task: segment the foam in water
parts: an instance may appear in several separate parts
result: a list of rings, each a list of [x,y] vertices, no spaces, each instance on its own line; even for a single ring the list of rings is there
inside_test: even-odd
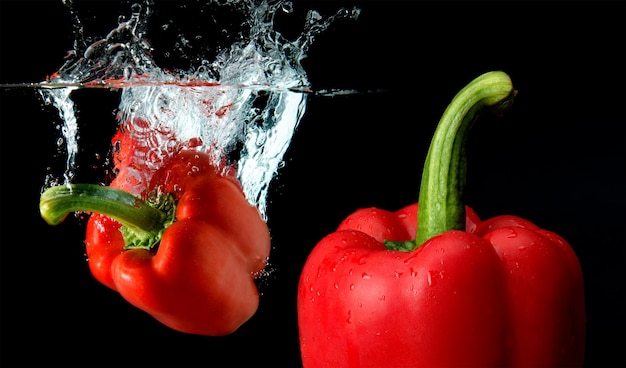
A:
[[[121,91],[117,122],[126,134],[133,134],[137,145],[133,151],[132,164],[117,168],[128,178],[124,190],[138,194],[144,189],[151,174],[172,154],[183,147],[209,152],[217,163],[235,168],[247,199],[265,216],[269,185],[280,166],[293,134],[305,111],[310,86],[301,62],[314,38],[338,18],[356,18],[360,10],[340,8],[333,16],[324,18],[317,11],[309,10],[302,34],[295,41],[288,41],[274,29],[274,15],[279,11],[290,13],[294,5],[286,1],[233,0],[209,2],[214,6],[224,6],[243,13],[247,32],[242,32],[231,45],[221,45],[214,59],[200,58],[198,65],[187,70],[167,70],[159,67],[151,55],[153,51],[148,40],[147,26],[152,10],[150,2],[132,5],[130,17],[122,19],[106,37],[81,48],[84,37],[81,20],[68,2],[75,19],[76,49],[65,64],[42,83],[41,95],[57,108],[63,123],[62,131],[67,160],[63,181],[69,184],[74,176],[75,157],[78,152],[79,127],[72,98],[74,91],[83,88],[104,88]],[[46,185],[60,181],[50,176]]]

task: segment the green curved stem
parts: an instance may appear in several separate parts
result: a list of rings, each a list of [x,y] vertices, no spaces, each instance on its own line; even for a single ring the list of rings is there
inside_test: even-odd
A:
[[[417,247],[434,236],[450,230],[465,230],[465,207],[463,200],[466,170],[465,144],[469,129],[484,110],[500,114],[506,111],[511,105],[516,94],[509,76],[500,70],[483,74],[472,81],[457,93],[445,111],[436,129],[428,152],[423,171],[419,196],[418,225],[415,242]]]
[[[74,212],[90,212],[103,214],[116,220],[123,225],[122,233],[128,247],[134,247],[149,248],[155,245],[159,241],[163,231],[173,220],[173,200],[169,199],[156,203],[147,202],[131,194],[118,189],[92,184],[71,184],[51,187],[40,196],[40,213],[43,219],[50,225],[57,225],[64,221],[68,214]]]
[[[406,251],[414,250],[432,237],[450,230],[465,230],[466,217],[463,197],[466,175],[465,145],[469,129],[485,110],[498,114],[504,113],[511,105],[516,94],[508,75],[500,71],[492,71],[479,76],[458,92],[444,112],[432,139],[423,170],[419,195],[418,225],[415,239],[410,241],[386,241],[385,245],[388,249]]]

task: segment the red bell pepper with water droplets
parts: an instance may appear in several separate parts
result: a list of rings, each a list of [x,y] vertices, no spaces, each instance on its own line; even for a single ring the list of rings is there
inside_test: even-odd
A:
[[[225,335],[233,332],[256,313],[259,302],[259,293],[254,280],[264,270],[270,250],[270,238],[267,226],[257,209],[248,203],[236,179],[217,170],[208,154],[186,149],[175,153],[159,168],[149,173],[150,183],[140,197],[119,189],[121,187],[138,188],[137,183],[128,183],[123,171],[113,182],[111,187],[86,184],[76,184],[51,187],[42,194],[40,206],[42,215],[49,224],[59,224],[70,212],[79,211],[92,213],[87,224],[86,249],[90,269],[94,277],[105,285],[118,292],[128,301],[169,327],[182,332],[203,335]],[[123,153],[120,162],[126,162]],[[124,146],[132,141],[123,141]]]
[[[507,108],[516,93],[508,76],[501,72],[490,72],[476,78],[457,94],[445,112],[434,135],[425,164],[418,204],[413,204],[394,212],[373,208],[360,209],[345,219],[335,232],[325,237],[315,246],[304,265],[299,283],[297,306],[303,368],[340,367],[582,367],[585,335],[585,310],[582,273],[575,253],[562,237],[515,216],[501,216],[481,221],[473,211],[461,202],[465,170],[463,145],[469,128],[483,110],[501,112]]]

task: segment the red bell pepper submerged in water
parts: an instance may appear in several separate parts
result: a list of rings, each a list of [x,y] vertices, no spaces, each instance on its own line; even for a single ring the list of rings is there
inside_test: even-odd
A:
[[[322,239],[312,251],[303,268],[298,289],[298,318],[302,359],[304,368],[339,367],[582,367],[586,324],[582,271],[574,251],[562,237],[515,216],[500,216],[481,222],[477,215],[461,202],[465,170],[463,146],[469,127],[485,108],[501,112],[507,108],[516,93],[508,76],[501,72],[491,72],[478,77],[457,94],[444,114],[433,138],[424,169],[418,204],[413,204],[394,212],[373,208],[360,209],[345,219],[335,232]]]
[[[167,326],[183,332],[202,335],[224,335],[233,332],[256,312],[259,302],[259,293],[254,280],[264,269],[270,250],[270,238],[267,226],[256,207],[249,204],[235,178],[218,174],[208,154],[190,150],[182,150],[175,154],[151,175],[151,181],[142,198],[116,188],[85,184],[52,187],[42,194],[40,206],[42,215],[50,224],[59,224],[71,211],[93,212],[87,224],[86,249],[90,270],[95,278],[120,294],[132,304],[148,313]],[[124,180],[115,180],[111,185],[119,187],[125,184]]]

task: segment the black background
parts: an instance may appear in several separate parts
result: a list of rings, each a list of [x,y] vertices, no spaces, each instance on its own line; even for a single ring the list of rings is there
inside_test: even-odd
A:
[[[358,20],[338,22],[316,39],[303,63],[314,89],[347,88],[379,92],[333,97],[312,96],[269,194],[268,220],[273,238],[272,275],[260,286],[263,293],[258,313],[235,333],[225,337],[205,337],[180,334],[161,325],[91,278],[83,250],[84,222],[72,218],[56,228],[46,225],[38,215],[38,196],[49,167],[55,162],[56,112],[31,90],[2,90],[0,134],[1,282],[1,366],[197,366],[300,367],[295,304],[298,275],[311,248],[355,208],[373,206],[393,210],[416,201],[423,160],[438,119],[453,95],[469,81],[483,72],[498,69],[508,72],[520,94],[513,108],[502,119],[486,119],[474,127],[468,143],[468,181],[466,201],[483,219],[504,213],[519,215],[562,235],[576,250],[584,273],[588,314],[586,367],[624,367],[626,352],[625,193],[626,9],[622,1],[532,2],[311,1],[294,3],[295,14],[277,19],[288,37],[301,29],[303,13],[312,8],[327,16],[342,6],[358,5],[362,11]],[[38,82],[61,66],[65,52],[73,47],[72,22],[62,1],[1,1],[1,83]],[[79,102],[82,150],[99,151],[98,144],[114,130],[115,92],[84,92]],[[85,22],[92,34],[102,37],[114,25],[118,15],[127,13],[128,3],[86,1]],[[202,20],[171,10],[180,27]],[[79,175],[96,178],[102,173],[83,163]],[[153,40],[155,47],[168,47],[168,37]],[[172,10],[180,2],[165,2]],[[177,66],[181,61],[162,59]]]

